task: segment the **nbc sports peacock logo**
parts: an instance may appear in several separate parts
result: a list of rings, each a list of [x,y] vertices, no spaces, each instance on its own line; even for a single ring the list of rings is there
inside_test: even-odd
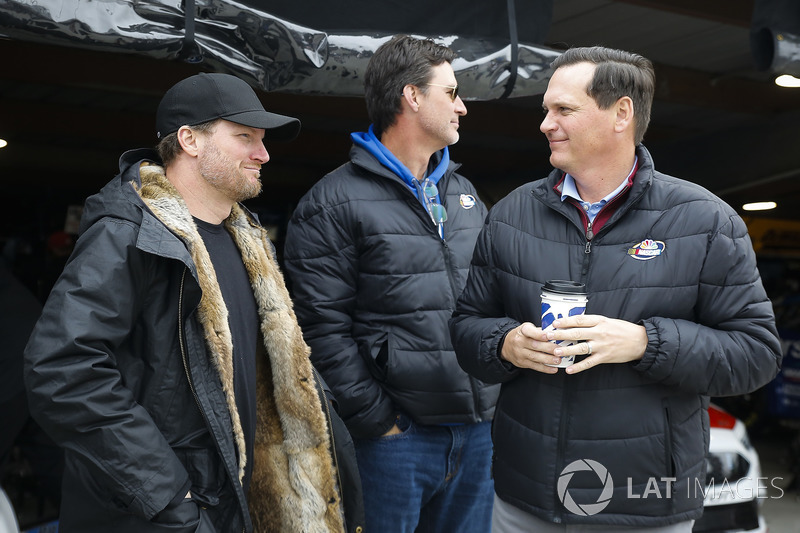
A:
[[[559,499],[567,510],[577,515],[586,516],[594,515],[600,512],[610,503],[613,493],[614,486],[612,478],[605,467],[598,462],[590,459],[581,459],[573,462],[566,466],[560,475],[557,484],[557,490]],[[567,488],[575,473],[583,471],[594,472],[602,485],[602,491],[596,502],[592,503],[576,503],[570,494]]]

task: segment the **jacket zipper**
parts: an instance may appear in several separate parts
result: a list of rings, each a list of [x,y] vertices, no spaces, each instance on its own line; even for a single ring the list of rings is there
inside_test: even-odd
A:
[[[568,412],[568,401],[569,393],[566,381],[563,374],[559,373],[562,383],[563,397],[561,403],[561,414],[559,420],[559,430],[558,443],[566,442],[566,429],[567,425],[566,420]],[[555,505],[556,512],[554,518],[555,523],[563,523],[563,503],[559,498],[558,491],[554,491]],[[564,469],[567,465],[564,465],[564,450],[562,446],[558,446],[556,462],[556,468]]]
[[[453,311],[455,308],[459,294],[454,277],[452,273],[452,261],[448,243],[445,239],[442,239],[442,247],[444,258],[446,265],[446,269],[453,299]],[[473,401],[477,421],[479,422],[483,421],[481,414],[479,388],[477,382],[478,380],[471,376],[468,377],[471,385]]]
[[[207,416],[202,408],[190,373],[185,344],[185,335],[183,325],[183,302],[185,278],[187,267],[184,266],[181,278],[178,302],[178,335],[182,361],[186,377],[191,391],[197,407],[205,421],[208,427],[209,423]],[[214,438],[218,453],[222,454],[218,444]],[[246,533],[246,527],[242,526],[242,533]]]
[[[329,431],[329,435],[331,442],[331,452],[336,470],[337,474],[336,480],[342,506],[342,512],[344,503],[343,500],[344,497],[343,488],[341,484],[341,473],[340,473],[338,457],[336,450],[335,438],[333,430],[332,419],[324,388],[323,387],[315,370],[311,369],[316,383],[322,393],[320,398],[328,423]]]
[[[591,260],[591,250],[592,240],[595,236],[592,228],[593,222],[588,220],[586,228],[585,235],[586,240],[584,248],[584,258],[581,271],[581,281],[586,281]]]
[[[444,222],[440,225],[434,225],[436,235],[440,238],[442,245],[442,251],[446,265],[446,269],[453,299],[453,311],[455,308],[460,291],[457,288],[455,280],[452,271],[452,261],[448,243],[444,236],[443,228]],[[473,402],[475,409],[476,418],[478,422],[484,421],[481,415],[478,380],[471,376],[469,376],[472,392]],[[442,204],[444,207],[444,199],[446,196],[443,191],[439,191],[442,196]],[[430,218],[424,206],[422,206],[425,213]],[[441,227],[441,235],[439,232]]]
[[[455,308],[460,291],[457,290],[456,284],[451,269],[452,263],[449,246],[445,237],[443,229],[444,223],[440,225],[433,224],[435,236],[441,241],[442,247],[442,251],[446,265],[448,279],[453,297],[453,308]],[[469,375],[477,421],[482,421],[480,414],[480,405],[477,380]],[[430,214],[423,203],[414,195],[415,204],[422,210],[425,221],[431,220]],[[441,201],[444,208],[444,199],[446,196],[446,191],[440,190]],[[407,186],[403,187],[408,190]],[[441,234],[439,231],[441,226]]]
[[[199,401],[189,369],[188,361],[188,357],[186,353],[183,323],[183,299],[186,268],[185,266],[181,278],[178,303],[178,334],[182,361],[189,386],[198,409],[205,418],[205,415]]]
[[[585,236],[587,241],[585,247],[585,254],[591,254],[591,240],[593,239],[594,235],[592,228],[592,221],[589,221],[587,225]]]

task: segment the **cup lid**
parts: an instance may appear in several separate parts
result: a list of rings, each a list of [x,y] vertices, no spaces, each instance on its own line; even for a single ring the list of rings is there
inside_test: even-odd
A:
[[[568,280],[548,280],[543,287],[544,290],[556,293],[567,294],[585,294],[585,284]]]

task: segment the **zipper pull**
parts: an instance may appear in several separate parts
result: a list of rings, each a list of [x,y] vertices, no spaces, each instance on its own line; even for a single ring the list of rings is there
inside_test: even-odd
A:
[[[594,235],[593,234],[592,227],[592,223],[591,221],[587,223],[586,233],[586,237],[587,241],[585,247],[585,254],[589,254],[591,251],[591,241]]]

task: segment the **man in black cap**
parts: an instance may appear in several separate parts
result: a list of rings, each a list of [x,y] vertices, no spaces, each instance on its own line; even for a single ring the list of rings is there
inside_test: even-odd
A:
[[[166,93],[157,110],[158,151],[132,150],[121,157],[119,175],[86,202],[75,250],[53,289],[26,349],[25,375],[32,414],[67,454],[59,530],[65,533],[175,531],[340,531],[343,521],[326,424],[308,354],[266,231],[240,202],[260,194],[260,169],[270,158],[262,140],[292,140],[301,128],[297,119],[266,112],[252,88],[240,79],[225,74],[199,74],[179,82]]]

